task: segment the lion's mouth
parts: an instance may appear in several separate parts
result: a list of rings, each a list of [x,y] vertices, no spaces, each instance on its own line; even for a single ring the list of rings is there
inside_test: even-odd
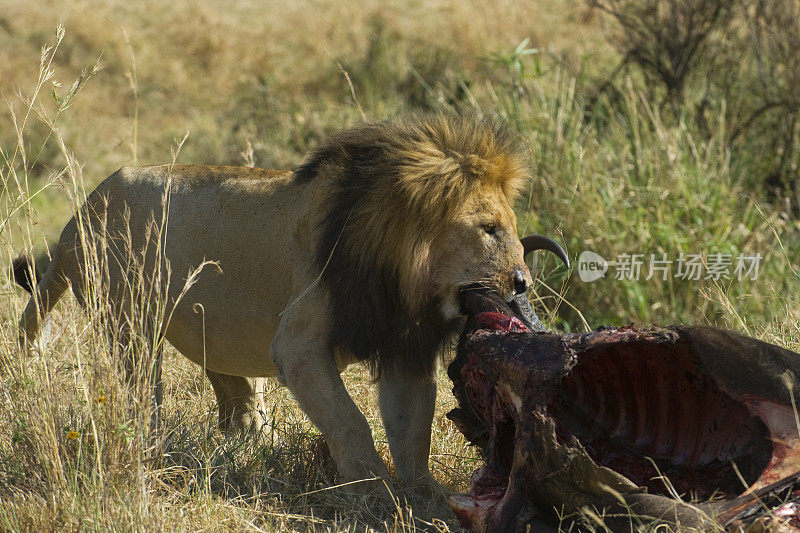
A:
[[[513,294],[502,303],[498,302],[495,306],[495,311],[508,313],[509,311],[531,331],[547,331],[531,306],[530,302],[525,294]],[[463,314],[470,314],[464,303],[466,297],[473,293],[483,294],[492,291],[484,285],[472,283],[463,285],[459,288],[458,295],[460,311]]]

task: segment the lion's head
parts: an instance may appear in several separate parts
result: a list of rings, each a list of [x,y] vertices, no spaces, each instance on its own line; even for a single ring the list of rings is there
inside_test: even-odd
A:
[[[378,373],[394,367],[413,373],[430,372],[437,353],[459,323],[458,289],[475,283],[490,287],[508,299],[525,290],[532,281],[518,237],[513,202],[525,177],[521,146],[493,119],[451,119],[443,115],[413,116],[400,123],[370,123],[336,133],[298,168],[294,178],[300,182],[317,181],[333,190],[323,221],[315,261],[331,300],[330,342],[335,347],[349,350],[359,359],[372,362]]]

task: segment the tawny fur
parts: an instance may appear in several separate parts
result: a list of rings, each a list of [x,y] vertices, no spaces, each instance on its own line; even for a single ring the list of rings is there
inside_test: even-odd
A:
[[[379,404],[397,474],[404,483],[430,481],[427,464],[435,393],[435,356],[461,319],[456,298],[459,287],[481,282],[509,298],[515,293],[513,273],[520,270],[530,282],[516,230],[513,201],[524,180],[522,158],[513,138],[492,120],[455,120],[440,116],[413,116],[403,122],[368,124],[334,134],[293,173],[234,167],[170,166],[121,169],[101,183],[63,231],[52,258],[20,322],[22,342],[35,340],[41,320],[69,285],[83,305],[89,293],[84,273],[98,242],[103,240],[99,283],[111,302],[110,319],[119,319],[123,332],[131,308],[154,309],[156,300],[166,301],[164,315],[172,318],[162,332],[179,352],[208,370],[220,403],[225,406],[223,426],[247,426],[258,420],[255,377],[275,377],[289,387],[301,407],[324,434],[344,481],[377,475],[388,479],[387,470],[374,448],[368,424],[348,394],[338,374],[350,361],[373,362],[378,373]],[[206,268],[179,302],[183,278],[205,260],[217,261],[219,268]],[[146,272],[144,289],[130,291],[135,272]],[[159,251],[153,240],[160,230],[166,236]],[[173,272],[167,287],[166,272]]]

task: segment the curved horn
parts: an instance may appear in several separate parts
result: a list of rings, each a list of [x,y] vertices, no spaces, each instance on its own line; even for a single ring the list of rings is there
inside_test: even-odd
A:
[[[550,251],[557,255],[565,264],[566,268],[570,268],[570,262],[566,253],[562,247],[555,241],[547,237],[540,235],[530,235],[520,239],[524,249],[524,255],[536,250],[542,249]]]

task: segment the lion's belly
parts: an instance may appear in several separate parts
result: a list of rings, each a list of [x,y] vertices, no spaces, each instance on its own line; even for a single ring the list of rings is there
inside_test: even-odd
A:
[[[270,345],[280,322],[280,314],[291,295],[285,282],[287,274],[276,254],[261,253],[259,264],[263,269],[253,266],[246,268],[243,259],[231,260],[232,252],[217,255],[205,251],[204,256],[216,259],[220,256],[219,265],[221,271],[213,266],[207,267],[197,276],[194,284],[182,295],[183,286],[179,283],[170,287],[170,301],[178,301],[167,326],[165,334],[168,341],[185,356],[194,362],[218,373],[251,377],[266,376],[273,377],[278,375],[270,354]],[[191,264],[199,264],[201,255],[194,253],[196,258]],[[189,271],[188,265],[175,271]]]
[[[270,344],[277,330],[277,322],[257,312],[256,306],[236,305],[225,305],[218,307],[206,303],[201,307],[190,301],[176,309],[166,331],[166,338],[180,353],[199,365],[222,374],[252,377],[276,377],[278,373],[270,355]]]

